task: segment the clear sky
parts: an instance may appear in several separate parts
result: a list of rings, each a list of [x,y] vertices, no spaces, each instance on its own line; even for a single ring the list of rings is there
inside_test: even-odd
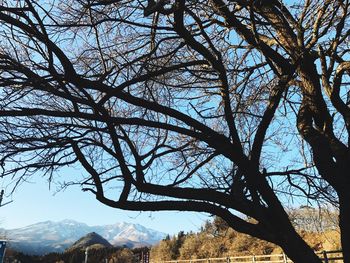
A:
[[[90,225],[98,225],[111,224],[121,222],[137,223],[156,230],[169,234],[175,234],[182,230],[186,232],[191,231],[197,231],[208,217],[206,214],[196,213],[174,212],[135,212],[125,211],[108,207],[98,202],[91,193],[83,192],[77,187],[71,186],[67,190],[56,193],[52,190],[50,191],[48,185],[43,178],[37,176],[32,182],[21,184],[13,196],[13,202],[0,208],[0,228],[9,229],[23,227],[27,225],[48,220],[57,221],[66,219],[70,219]],[[7,197],[4,202],[10,201]]]

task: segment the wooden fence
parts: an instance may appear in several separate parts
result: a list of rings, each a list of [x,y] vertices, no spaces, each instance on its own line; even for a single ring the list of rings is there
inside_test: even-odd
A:
[[[317,254],[319,254],[321,259],[326,263],[337,262],[343,262],[343,255],[341,250],[336,250],[334,251],[324,251],[320,253]]]
[[[241,256],[227,257],[217,258],[195,259],[180,260],[160,261],[150,261],[150,263],[233,263],[237,262],[266,263],[293,263],[284,253],[280,254],[263,255]],[[339,263],[343,262],[342,251],[336,250],[338,251],[325,251],[317,253],[324,263]]]

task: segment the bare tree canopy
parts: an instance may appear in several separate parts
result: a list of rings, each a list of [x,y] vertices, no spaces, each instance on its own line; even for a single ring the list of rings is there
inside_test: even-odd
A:
[[[303,197],[320,201],[339,203],[342,244],[346,263],[350,261],[350,169],[349,46],[349,1],[311,0],[298,1],[258,0],[212,1],[158,0],[85,0],[15,1],[0,1],[0,161],[3,176],[11,177],[18,182],[38,173],[45,173],[51,181],[56,170],[64,166],[84,167],[85,178],[65,178],[66,184],[78,184],[85,190],[93,193],[100,202],[115,208],[149,211],[164,210],[199,211],[220,216],[236,230],[280,245],[294,262],[321,262],[294,229],[284,208],[288,197]],[[255,220],[244,220],[240,213]]]

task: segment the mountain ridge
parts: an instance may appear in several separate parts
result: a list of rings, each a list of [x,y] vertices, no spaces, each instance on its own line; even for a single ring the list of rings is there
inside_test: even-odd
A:
[[[34,255],[40,255],[52,252],[62,252],[78,240],[89,233],[94,232],[101,236],[114,246],[125,246],[132,247],[149,246],[158,242],[166,236],[166,234],[143,226],[138,224],[122,222],[111,224],[90,226],[84,223],[69,219],[58,221],[46,221],[40,222],[19,228],[9,229],[0,229],[0,235],[6,236],[9,241],[9,246],[21,252]]]

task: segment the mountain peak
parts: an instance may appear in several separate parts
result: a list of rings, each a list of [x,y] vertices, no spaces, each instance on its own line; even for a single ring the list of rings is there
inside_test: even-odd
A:
[[[107,247],[112,247],[112,245],[105,239],[98,234],[94,232],[90,232],[92,233],[89,233],[74,243],[68,250],[83,249],[84,249],[92,247],[96,248]]]
[[[77,221],[70,219],[65,219],[58,222],[62,223],[73,224],[78,224],[76,223],[80,224],[82,224],[77,222]]]
[[[65,220],[62,220],[56,223],[72,226],[75,226],[80,225],[87,226],[87,224],[75,221],[76,220],[67,219],[63,219]]]

